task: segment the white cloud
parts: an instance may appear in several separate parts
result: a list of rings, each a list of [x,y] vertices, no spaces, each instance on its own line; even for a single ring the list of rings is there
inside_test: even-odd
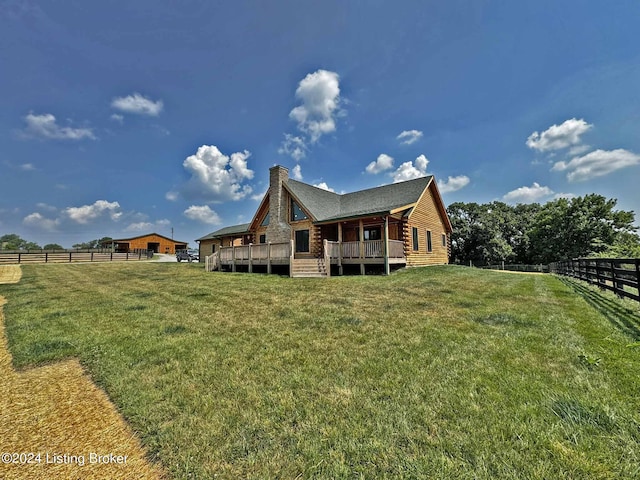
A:
[[[321,189],[331,192],[335,193],[335,191],[333,188],[329,187],[327,183],[325,182],[320,182],[322,183],[312,185],[314,186]]]
[[[423,135],[423,131],[413,130],[404,131],[399,134],[396,138],[401,141],[401,144],[405,145],[409,145],[419,140]]]
[[[123,230],[129,232],[146,232],[157,231],[171,225],[171,222],[167,219],[162,219],[154,222],[144,221],[144,220],[137,222],[131,223]],[[145,217],[147,216],[139,213],[137,214],[132,214],[131,217]]]
[[[292,175],[295,180],[302,181],[303,179],[303,177],[301,171],[301,167],[300,165],[296,165],[292,170]]]
[[[112,108],[114,108],[123,112],[128,113],[151,116],[158,116],[163,108],[163,100],[153,101],[138,93],[134,93],[125,97],[118,97],[113,99],[111,103]]]
[[[259,193],[255,194],[251,196],[251,199],[255,201],[262,201],[262,200],[267,192],[269,190],[267,189]]]
[[[138,223],[133,223],[127,226],[124,230],[127,231],[139,232],[142,231],[148,231],[152,229],[153,227],[153,223],[147,222],[136,222]]]
[[[117,221],[122,214],[119,210],[120,206],[118,202],[110,202],[103,200],[99,200],[90,205],[86,205],[79,207],[69,207],[64,210],[65,215],[74,222],[81,224],[86,224],[94,220],[107,215],[112,220]]]
[[[503,196],[503,200],[512,203],[533,203],[542,198],[552,195],[554,192],[548,187],[539,185],[537,182],[534,182],[531,187],[524,186],[511,191]]]
[[[115,114],[115,113],[110,116],[111,120],[115,121],[121,124],[123,124],[124,120],[124,116],[119,114]]]
[[[280,148],[278,149],[278,153],[288,155],[292,157],[297,163],[306,156],[306,152],[308,149],[305,142],[303,138],[289,134],[285,134],[285,139],[282,144]]]
[[[295,94],[302,104],[292,109],[289,116],[298,123],[298,129],[308,135],[311,143],[315,143],[321,136],[332,132],[336,130],[335,116],[339,113],[340,98],[339,77],[337,73],[321,69],[313,73],[308,74],[299,84]]]
[[[177,200],[179,195],[178,192],[172,191],[170,191],[165,194],[165,198],[170,201],[175,201]]]
[[[221,153],[217,147],[212,145],[201,145],[195,155],[188,156],[183,163],[184,168],[191,174],[191,178],[183,190],[185,195],[190,198],[202,198],[210,201],[239,200],[250,194],[253,189],[248,185],[243,185],[243,181],[253,178],[254,172],[248,168],[247,160],[251,154],[247,151],[233,153],[230,157]]]
[[[620,169],[640,164],[640,155],[634,153],[623,149],[618,149],[611,151],[607,151],[599,149],[580,157],[575,157],[569,162],[560,161],[554,164],[551,171],[568,171],[567,178],[570,181],[584,181],[593,178],[606,175]]]
[[[20,169],[26,171],[32,171],[36,170],[35,166],[33,164],[29,163],[25,163],[25,164],[20,165]]]
[[[394,183],[396,183],[413,179],[423,177],[427,175],[427,168],[429,161],[424,154],[418,156],[414,162],[405,162],[400,165],[395,172],[391,174]]]
[[[449,176],[447,181],[438,180],[438,187],[441,193],[447,193],[456,191],[461,189],[468,185],[470,181],[469,177],[463,175],[454,177]]]
[[[542,152],[552,150],[559,150],[579,144],[581,141],[580,136],[593,127],[593,124],[588,124],[585,120],[581,119],[572,118],[559,125],[554,124],[542,133],[534,132],[527,139],[526,144],[528,147]]]
[[[52,212],[53,212],[57,211],[57,207],[44,203],[41,202],[36,204],[36,206],[41,210],[46,210]]]
[[[390,156],[386,154],[382,153],[377,157],[376,161],[371,162],[366,168],[366,172],[370,174],[376,174],[389,169],[393,168],[394,159]]]
[[[27,126],[21,133],[27,138],[40,138],[45,139],[68,140],[97,139],[90,128],[82,128],[62,127],[56,123],[56,117],[51,114],[45,114],[39,115],[30,113],[25,118]]]
[[[59,220],[48,219],[39,213],[35,212],[23,218],[23,223],[25,226],[37,228],[48,231],[54,231],[59,224]]]
[[[214,211],[207,205],[199,206],[192,205],[187,209],[183,212],[186,217],[192,220],[198,221],[202,223],[211,224],[220,224],[221,220],[218,214]]]

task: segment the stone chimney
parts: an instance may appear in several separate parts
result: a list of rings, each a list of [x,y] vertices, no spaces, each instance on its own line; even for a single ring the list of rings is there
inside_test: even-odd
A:
[[[287,213],[288,215],[288,207],[286,199],[288,197],[283,190],[283,185],[287,182],[289,177],[287,168],[277,165],[270,169],[269,204],[269,212],[270,218],[266,233],[268,242],[274,243],[289,242],[291,238],[291,228],[288,222]]]

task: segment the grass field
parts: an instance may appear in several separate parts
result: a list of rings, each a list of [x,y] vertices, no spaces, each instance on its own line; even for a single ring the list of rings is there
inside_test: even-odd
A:
[[[139,435],[146,448],[176,478],[427,478],[612,479],[640,477],[640,319],[636,305],[619,301],[578,284],[570,284],[548,275],[521,275],[452,267],[436,267],[399,272],[389,277],[335,277],[328,279],[295,279],[262,275],[205,273],[200,265],[141,263],[25,266],[20,284],[0,286],[0,295],[6,296],[5,315],[10,348],[17,368],[77,356]]]

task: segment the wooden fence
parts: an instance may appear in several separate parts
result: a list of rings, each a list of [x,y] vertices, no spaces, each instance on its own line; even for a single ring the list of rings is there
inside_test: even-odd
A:
[[[549,265],[551,273],[577,278],[613,292],[618,296],[640,301],[640,259],[606,259],[593,258],[589,259],[578,259],[567,261],[556,262]]]
[[[74,251],[64,252],[45,252],[39,251],[6,253],[0,251],[0,265],[13,264],[54,263],[94,262],[147,260],[153,256],[154,253],[140,250],[134,253],[99,252],[78,252]]]

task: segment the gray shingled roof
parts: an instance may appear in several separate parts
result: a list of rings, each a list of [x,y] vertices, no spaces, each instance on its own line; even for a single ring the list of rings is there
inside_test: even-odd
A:
[[[233,226],[225,227],[195,240],[199,241],[227,236],[234,235],[238,235],[248,233],[249,223],[242,224]]]
[[[286,185],[318,222],[368,215],[386,212],[417,202],[433,177],[429,176],[412,180],[373,188],[341,195],[318,188],[289,178]]]
[[[286,186],[314,218],[316,222],[332,221],[389,212],[395,209],[416,203],[433,178],[432,175],[416,179],[368,189],[346,194],[338,194],[301,182],[291,179],[287,180]],[[196,240],[197,241],[247,233],[251,224],[247,223],[239,225],[225,227]]]

